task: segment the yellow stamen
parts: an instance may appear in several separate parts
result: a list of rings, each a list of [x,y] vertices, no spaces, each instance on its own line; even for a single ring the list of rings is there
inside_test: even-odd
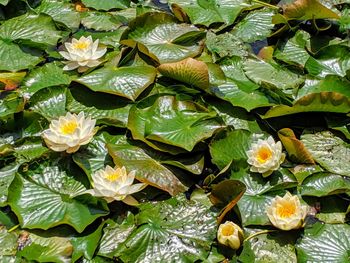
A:
[[[296,205],[293,203],[291,201],[280,206],[278,206],[276,211],[279,216],[279,217],[284,218],[288,218],[295,214],[296,210]]]
[[[72,121],[65,123],[61,128],[61,132],[64,134],[70,134],[74,133],[78,126],[78,123],[74,121]]]
[[[121,172],[117,171],[113,172],[115,173],[109,174],[105,177],[105,178],[111,182],[114,182],[118,180],[121,176]]]
[[[89,43],[85,41],[80,41],[74,44],[73,43],[73,47],[76,49],[80,49],[81,50],[86,49],[89,45]]]
[[[257,155],[257,159],[260,163],[264,163],[272,157],[272,152],[269,148],[265,147],[263,147],[259,149]]]
[[[222,231],[221,232],[223,236],[229,236],[233,235],[235,229],[234,226],[227,224],[229,225],[225,225],[222,227]]]

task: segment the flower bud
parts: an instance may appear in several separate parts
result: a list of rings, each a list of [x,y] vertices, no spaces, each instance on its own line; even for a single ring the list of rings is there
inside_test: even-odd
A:
[[[230,221],[228,221],[218,227],[217,238],[219,243],[232,248],[233,249],[237,249],[240,247],[243,240],[243,232],[241,228],[236,224]]]

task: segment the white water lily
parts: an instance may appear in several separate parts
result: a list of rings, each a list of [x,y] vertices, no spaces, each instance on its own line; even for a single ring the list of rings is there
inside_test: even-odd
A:
[[[230,221],[227,221],[219,226],[217,234],[217,238],[219,243],[232,248],[233,249],[237,249],[240,247],[243,240],[243,232],[241,228],[236,224]]]
[[[248,158],[247,162],[251,165],[250,171],[255,172],[261,173],[265,177],[270,175],[274,171],[278,169],[285,159],[285,155],[282,151],[282,145],[279,140],[276,144],[273,138],[270,135],[267,140],[263,140],[259,139],[256,143],[252,144],[250,149],[247,153]]]
[[[295,194],[294,196],[288,192],[283,196],[285,197],[276,196],[272,201],[271,205],[267,208],[266,212],[269,219],[274,226],[280,229],[285,230],[297,229],[303,226],[304,220],[308,210],[308,206],[301,205],[299,198]]]
[[[42,136],[45,141],[46,145],[51,149],[58,152],[66,151],[67,153],[71,153],[75,152],[79,149],[81,145],[85,145],[89,143],[95,133],[95,129],[94,128],[96,121],[89,117],[85,118],[84,112],[80,112],[78,115],[72,114],[68,112],[65,116],[61,116],[58,120],[52,120],[49,126],[49,129],[43,131]]]
[[[59,53],[67,60],[66,65],[63,69],[66,70],[72,70],[78,68],[78,72],[85,72],[88,68],[97,66],[101,63],[98,59],[102,57],[107,51],[106,47],[99,47],[99,40],[93,41],[91,36],[86,37],[82,36],[79,40],[73,38],[71,43],[66,43],[64,44],[67,51],[60,51]]]
[[[93,184],[93,189],[88,190],[87,192],[97,197],[103,197],[107,202],[111,202],[115,200],[124,202],[131,205],[137,204],[137,201],[130,195],[140,191],[145,188],[148,184],[142,183],[133,184],[135,177],[135,171],[132,171],[129,173],[126,172],[126,168],[124,166],[120,168],[118,167],[113,168],[108,165],[103,169],[99,170],[92,174]]]

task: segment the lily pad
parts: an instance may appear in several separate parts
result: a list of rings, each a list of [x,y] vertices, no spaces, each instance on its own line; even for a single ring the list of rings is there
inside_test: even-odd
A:
[[[9,189],[8,203],[17,216],[22,227],[31,229],[35,228],[46,229],[63,224],[67,224],[75,228],[78,232],[82,232],[86,227],[99,217],[107,214],[107,210],[99,208],[104,206],[101,206],[98,201],[92,198],[86,199],[77,199],[76,196],[81,195],[86,189],[81,182],[77,181],[70,175],[69,175],[58,166],[42,166],[35,171],[29,170],[30,178],[26,178],[17,174]]]
[[[348,154],[350,147],[350,145],[334,135],[328,131],[318,132],[314,134],[309,133],[302,135],[301,139],[305,146],[311,154],[314,160],[320,164],[324,168],[330,172],[346,176],[350,176],[350,155]]]
[[[128,38],[143,44],[155,55],[156,55],[161,63],[166,63],[179,61],[189,57],[193,57],[199,54],[202,48],[197,44],[199,36],[202,39],[203,34],[199,29],[194,26],[186,24],[178,24],[176,20],[173,16],[163,13],[147,13],[138,17],[128,25],[130,29],[122,36],[122,40]]]
[[[94,91],[108,93],[124,97],[134,101],[146,88],[154,82],[157,73],[154,67],[144,65],[146,66],[140,66],[122,67],[118,68],[114,67],[105,67],[94,71],[76,80],[77,82],[82,84]]]
[[[313,261],[321,263],[332,262],[346,262],[349,257],[350,246],[350,242],[348,238],[347,238],[350,234],[350,226],[346,224],[338,224],[334,225],[330,224],[323,224],[317,223],[311,228],[307,230],[297,247],[298,262],[306,262]]]

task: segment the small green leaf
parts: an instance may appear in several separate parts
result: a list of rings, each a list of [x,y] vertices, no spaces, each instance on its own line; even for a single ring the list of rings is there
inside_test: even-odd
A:
[[[42,60],[40,57],[32,55],[29,51],[25,52],[16,44],[8,42],[6,42],[0,39],[0,70],[12,71],[16,71],[24,69],[30,68],[37,64]]]

